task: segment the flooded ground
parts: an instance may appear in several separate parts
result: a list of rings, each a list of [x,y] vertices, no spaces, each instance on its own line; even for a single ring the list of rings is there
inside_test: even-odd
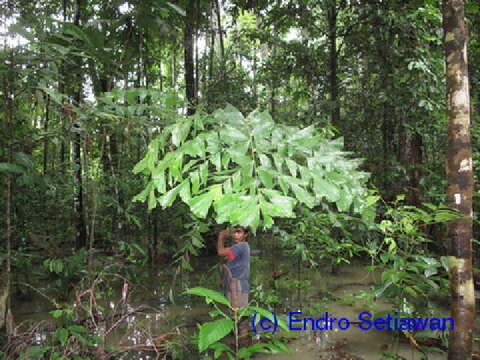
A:
[[[312,268],[296,268],[293,264],[283,277],[274,281],[265,267],[265,263],[257,265],[254,258],[252,275],[257,277],[255,283],[258,289],[272,288],[282,303],[275,305],[275,310],[280,314],[285,314],[291,311],[303,312],[320,317],[327,311],[331,317],[344,317],[353,322],[358,318],[358,314],[364,311],[396,311],[387,303],[356,297],[379,281],[379,272],[366,271],[364,263],[342,264],[333,275],[328,271],[322,271],[322,267]],[[140,305],[149,306],[143,311],[129,316],[126,328],[118,329],[109,334],[106,344],[136,344],[145,339],[145,333],[157,334],[173,333],[187,343],[196,329],[196,324],[209,320],[208,312],[210,308],[200,298],[180,296],[181,292],[191,287],[202,286],[220,290],[219,278],[213,265],[219,262],[218,256],[194,265],[203,271],[190,274],[182,274],[177,277],[175,287],[172,289],[173,270],[159,269],[152,274],[150,279],[132,292],[123,306],[133,308]],[[291,359],[293,355],[296,360],[326,359],[330,360],[349,359],[353,360],[364,359],[399,359],[418,360],[427,359],[409,343],[406,337],[397,331],[362,330],[353,325],[346,330],[337,329],[320,331],[305,330],[291,332],[291,339],[288,345],[292,354],[258,355],[254,359]],[[14,318],[17,323],[27,319],[36,321],[53,319],[47,312],[53,310],[53,305],[41,297],[35,297],[26,301],[17,301],[14,309]],[[183,359],[199,359],[198,355],[179,351]],[[435,360],[446,359],[446,354],[428,354],[428,359]],[[103,306],[116,307],[116,299],[105,300]],[[153,359],[153,356],[144,355],[129,358],[142,360]],[[172,290],[176,296],[172,299]],[[382,355],[388,353],[391,357]],[[402,357],[393,357],[394,354]]]

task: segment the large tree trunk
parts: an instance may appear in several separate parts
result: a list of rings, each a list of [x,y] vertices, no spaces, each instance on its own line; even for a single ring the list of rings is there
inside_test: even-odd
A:
[[[195,112],[196,101],[195,88],[194,61],[194,40],[195,8],[195,0],[188,0],[186,11],[184,39],[184,59],[185,75],[186,97],[188,102],[187,115],[193,115]]]
[[[444,43],[445,49],[448,107],[448,157],[447,166],[448,188],[447,194],[450,205],[458,210],[465,217],[452,221],[448,225],[448,236],[450,240],[449,259],[451,302],[451,311],[456,326],[450,332],[448,360],[460,360],[471,359],[472,345],[472,333],[475,317],[475,301],[472,274],[472,197],[474,184],[472,169],[472,154],[470,132],[470,106],[467,61],[467,43],[464,18],[464,0],[445,0],[443,11]]]

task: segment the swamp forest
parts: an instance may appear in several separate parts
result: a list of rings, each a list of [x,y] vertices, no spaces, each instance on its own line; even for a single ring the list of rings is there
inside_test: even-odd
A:
[[[480,286],[478,209],[480,198],[474,186],[480,158],[480,2],[476,0],[0,0],[0,359],[110,360],[127,359],[467,360],[480,359],[480,323],[476,317],[476,286]]]

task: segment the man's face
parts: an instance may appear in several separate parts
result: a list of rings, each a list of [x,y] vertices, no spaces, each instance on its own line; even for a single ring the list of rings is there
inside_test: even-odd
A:
[[[232,234],[232,238],[233,242],[238,243],[246,240],[248,234],[242,228],[238,227],[236,227],[235,229],[234,227]]]

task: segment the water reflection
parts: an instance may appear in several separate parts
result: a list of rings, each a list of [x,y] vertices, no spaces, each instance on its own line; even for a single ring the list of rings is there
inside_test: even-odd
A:
[[[126,297],[125,289],[120,286],[117,292],[117,298],[105,299],[101,304],[107,308],[111,314],[118,313],[133,312],[138,306],[144,304],[150,307],[125,317],[125,325],[117,328],[106,335],[106,343],[110,346],[117,344],[124,346],[145,344],[152,347],[157,336],[173,332],[180,332],[184,339],[190,339],[196,330],[196,324],[208,320],[209,307],[196,297],[187,298],[179,296],[179,290],[175,291],[177,304],[172,304],[168,301],[171,288],[171,274],[163,272],[150,280],[146,287],[129,289],[130,293]],[[277,282],[276,294],[283,300],[284,305],[278,310],[284,313],[291,311],[303,312],[306,307],[321,304],[332,314],[352,319],[356,318],[359,312],[369,310],[372,305],[365,300],[356,300],[350,303],[343,303],[335,300],[325,301],[325,294],[330,294],[338,298],[345,298],[362,290],[368,290],[371,285],[378,281],[379,273],[365,271],[362,265],[343,265],[335,276],[315,269],[304,270],[303,277],[309,279],[310,285],[299,290],[281,286],[281,281]],[[422,357],[407,343],[393,343],[392,333],[377,331],[362,331],[353,327],[345,331],[334,330],[326,331],[298,331],[288,345],[295,355],[295,360],[318,360],[320,354],[326,354],[333,349],[339,348],[364,359],[378,359],[380,350],[394,351],[409,360],[418,360]],[[26,303],[17,302],[14,314],[17,322],[27,319],[44,320],[51,320],[49,313],[50,305],[38,297]],[[219,290],[220,286],[200,284],[194,275],[179,276],[177,287],[181,289],[201,285]],[[118,318],[114,318],[107,324],[101,321],[97,321],[97,334],[103,337]],[[121,355],[120,359],[156,359],[155,355],[134,353]],[[293,355],[270,355],[260,354],[255,359],[291,359]],[[259,283],[268,281],[267,270],[258,267],[256,275]],[[35,334],[35,344],[43,344],[48,337],[42,332]],[[377,301],[377,309],[390,310],[389,305]],[[443,359],[444,355],[430,355],[429,360]],[[198,355],[190,353],[190,359],[199,359]],[[36,309],[34,313],[30,312],[32,308]],[[213,261],[218,262],[217,257]]]

